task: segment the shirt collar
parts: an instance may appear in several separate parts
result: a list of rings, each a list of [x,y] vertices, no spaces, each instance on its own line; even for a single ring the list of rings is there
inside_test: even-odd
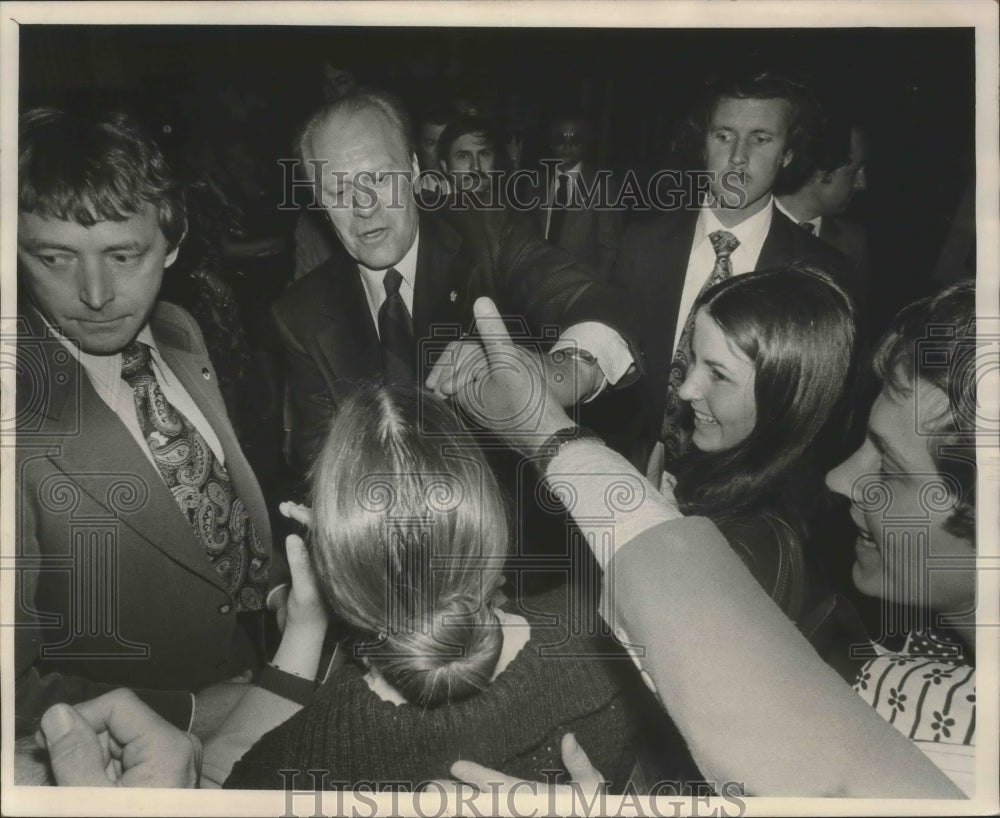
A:
[[[411,247],[400,261],[393,266],[412,290],[415,285],[419,239],[419,228]],[[382,286],[386,270],[373,270],[359,263],[358,270],[365,279],[373,285],[377,285],[377,291],[382,292]]]
[[[99,391],[112,393],[121,382],[121,366],[122,355],[121,350],[112,355],[96,355],[83,351],[76,342],[68,338],[39,311],[38,313],[45,325],[80,365]],[[158,372],[163,373],[162,360],[148,321],[134,339],[150,347],[152,363]]]
[[[773,204],[775,200],[772,195],[767,205],[757,213],[734,226],[730,227],[723,225],[711,208],[703,207],[700,212],[696,232],[696,242],[707,240],[709,235],[718,230],[723,230],[729,232],[739,240],[741,246],[748,246],[762,244],[770,228],[773,215]]]
[[[818,216],[812,219],[804,220],[800,219],[787,209],[778,198],[774,198],[774,206],[783,214],[789,218],[792,222],[798,225],[808,223],[814,225],[814,234],[818,236],[822,221],[822,216]]]

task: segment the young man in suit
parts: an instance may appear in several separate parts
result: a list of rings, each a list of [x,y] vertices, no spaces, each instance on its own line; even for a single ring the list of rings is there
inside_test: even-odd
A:
[[[610,281],[624,288],[639,322],[642,349],[646,359],[646,377],[626,394],[610,395],[599,409],[602,418],[591,421],[641,470],[651,467],[650,475],[659,471],[662,460],[660,442],[668,403],[668,387],[674,390],[670,411],[676,411],[676,389],[670,374],[693,303],[718,270],[729,276],[804,260],[825,270],[852,294],[857,294],[857,272],[843,255],[800,228],[775,209],[772,192],[777,178],[803,143],[812,118],[813,102],[805,86],[770,72],[718,81],[710,86],[701,106],[686,123],[691,143],[708,175],[709,186],[701,199],[632,226],[626,232]]]
[[[799,170],[796,179],[779,180],[775,202],[779,211],[850,258],[860,275],[858,282],[866,291],[868,287],[868,240],[863,226],[844,216],[856,193],[866,190],[866,164],[867,152],[864,135],[860,128],[839,117],[826,116],[811,143],[802,150],[796,160]]]
[[[42,107],[22,115],[19,147],[18,262],[19,287],[16,470],[16,722],[18,734],[33,732],[42,713],[52,702],[79,702],[111,687],[130,686],[174,723],[201,733],[211,729],[239,693],[237,685],[214,685],[262,666],[262,614],[277,567],[264,497],[235,437],[200,331],[189,314],[157,299],[165,268],[174,261],[187,227],[182,193],[157,146],[125,115],[85,116]]]
[[[472,304],[478,296],[492,296],[508,314],[524,318],[532,333],[553,326],[563,333],[542,362],[567,405],[589,396],[640,367],[637,349],[628,345],[627,312],[617,295],[598,283],[572,259],[538,238],[518,220],[488,213],[481,223],[467,210],[457,218],[444,210],[420,211],[411,186],[418,169],[408,118],[396,99],[382,92],[365,90],[319,110],[301,133],[298,152],[322,193],[322,204],[345,250],[293,285],[275,305],[274,314],[287,352],[293,466],[304,476],[323,440],[330,419],[341,397],[360,381],[421,382],[430,375],[429,385],[446,395],[458,387],[454,371],[431,367],[426,344],[456,341],[442,361],[457,360],[460,330],[472,326]]]

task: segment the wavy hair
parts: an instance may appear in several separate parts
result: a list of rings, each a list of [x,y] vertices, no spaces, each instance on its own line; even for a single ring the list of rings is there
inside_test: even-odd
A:
[[[927,424],[929,453],[939,472],[953,477],[960,489],[954,512],[945,523],[945,530],[974,542],[976,515],[977,349],[974,280],[956,282],[937,294],[911,304],[899,313],[877,347],[873,360],[874,371],[883,382],[885,389],[896,396],[908,396],[919,379],[941,390],[947,397],[947,407]]]
[[[835,435],[846,411],[845,388],[854,369],[855,315],[850,298],[826,273],[803,264],[734,276],[700,295],[693,309],[704,309],[731,343],[754,364],[756,423],[747,438],[729,450],[713,452],[690,451],[676,463],[677,495],[682,512],[722,519],[735,516],[787,493],[799,495],[807,468],[806,457]]]
[[[141,213],[148,203],[156,209],[160,227],[172,252],[185,236],[187,225],[183,188],[171,171],[159,147],[134,119],[122,112],[84,114],[48,107],[40,107],[24,112],[19,121],[18,206],[20,211],[91,227],[99,221],[123,221]]]
[[[312,499],[315,522],[309,552],[330,606],[359,633],[359,651],[409,702],[429,707],[466,698],[489,685],[502,647],[502,634],[491,603],[509,547],[509,524],[502,494],[478,447],[469,441],[452,410],[432,395],[413,388],[381,386],[362,389],[339,408],[325,445],[312,471]]]

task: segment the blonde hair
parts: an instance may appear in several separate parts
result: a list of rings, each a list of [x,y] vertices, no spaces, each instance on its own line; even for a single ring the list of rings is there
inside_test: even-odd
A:
[[[451,410],[432,395],[413,388],[382,386],[362,389],[339,408],[323,450],[312,470],[312,498],[315,520],[310,550],[318,576],[332,608],[361,634],[359,651],[409,701],[426,707],[467,698],[490,683],[502,645],[501,631],[491,605],[509,547],[509,527],[504,500],[490,468]]]

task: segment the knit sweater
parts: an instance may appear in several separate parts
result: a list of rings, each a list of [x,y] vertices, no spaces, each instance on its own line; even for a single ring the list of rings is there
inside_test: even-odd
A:
[[[260,789],[285,788],[286,777],[276,771],[300,770],[295,788],[354,789],[391,784],[394,788],[413,789],[430,780],[450,778],[449,765],[460,759],[473,760],[517,777],[541,781],[543,770],[561,770],[560,741],[565,732],[573,731],[597,768],[615,785],[624,786],[634,761],[633,739],[639,719],[629,702],[636,675],[629,657],[609,639],[585,635],[580,616],[569,611],[566,589],[558,589],[507,608],[526,617],[531,627],[530,639],[504,671],[485,690],[464,701],[426,709],[410,704],[397,705],[383,700],[369,689],[357,664],[346,665],[332,674],[307,708],[265,736],[237,763],[225,784],[226,788]],[[307,770],[330,771],[322,780],[317,773],[315,786]]]

